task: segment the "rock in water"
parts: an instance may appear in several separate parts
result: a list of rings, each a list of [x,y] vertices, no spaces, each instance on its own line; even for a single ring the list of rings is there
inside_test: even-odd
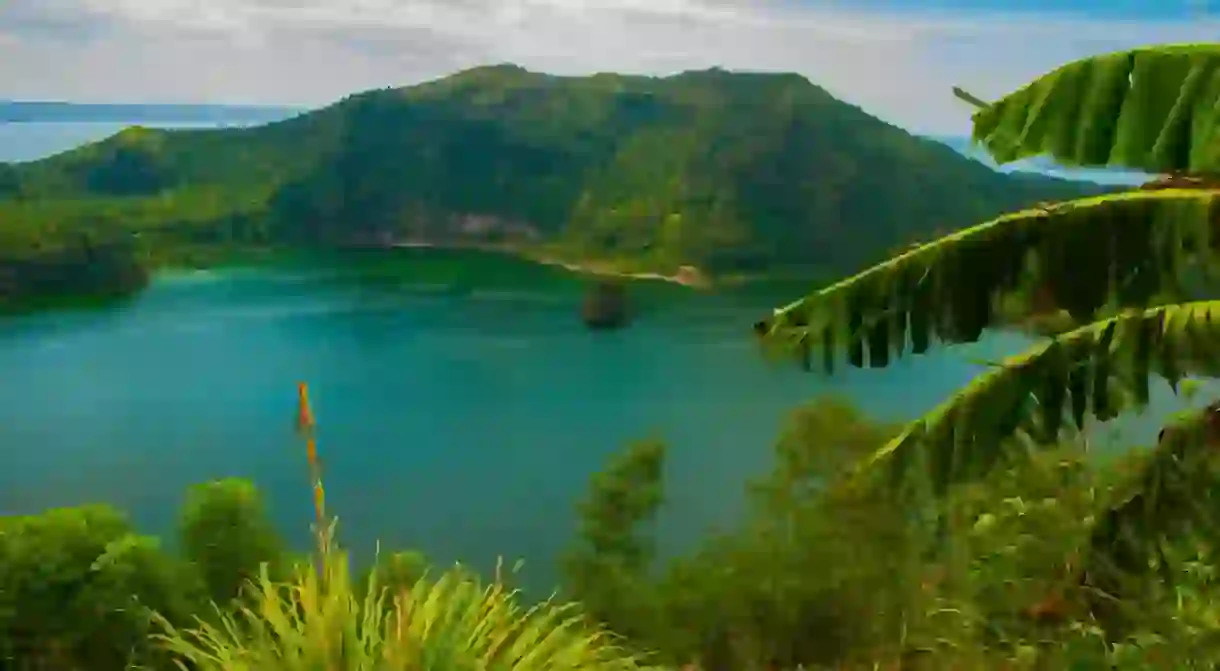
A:
[[[596,280],[586,291],[582,308],[582,319],[590,329],[613,329],[625,327],[630,321],[630,312],[626,295],[626,289],[622,281],[608,280]]]

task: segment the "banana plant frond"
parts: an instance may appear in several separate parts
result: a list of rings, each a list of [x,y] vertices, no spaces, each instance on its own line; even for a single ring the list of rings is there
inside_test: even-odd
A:
[[[1220,165],[1220,44],[1188,44],[1155,46],[1083,59],[1064,65],[974,112],[972,139],[983,146],[1001,164],[1036,155],[1049,155],[1061,164],[1073,166],[1119,166],[1154,173],[1216,173]]]
[[[1203,408],[1182,412],[1161,430],[1155,449],[1138,459],[1138,468],[1129,482],[1097,518],[1090,534],[1088,563],[1085,576],[1086,585],[1111,590],[1121,584],[1122,576],[1145,574],[1151,564],[1166,569],[1160,549],[1176,535],[1193,531],[1214,532],[1220,507],[1216,485],[1220,480],[1220,401]],[[1172,572],[1166,570],[1161,579],[1172,580]]]
[[[926,483],[934,495],[942,495],[954,484],[983,477],[993,469],[1027,450],[1056,444],[1071,428],[1083,429],[1090,418],[1105,422],[1127,409],[1147,405],[1153,375],[1166,379],[1175,390],[1186,374],[1214,376],[1220,373],[1220,301],[1203,301],[1132,311],[1072,331],[1008,360],[1002,366],[986,371],[927,415],[909,424],[904,431],[859,466],[864,473],[887,472],[896,485],[912,482]]]
[[[936,341],[950,344],[976,341],[986,328],[1001,325],[1000,300],[1020,290],[1028,290],[1047,307],[1068,312],[1078,323],[1092,322],[1104,309],[1149,306],[1165,295],[1180,295],[1190,273],[1220,269],[1220,190],[1168,189],[1105,195],[1010,214],[923,245],[775,311],[772,316],[755,324],[755,331],[769,349],[794,356],[807,368],[818,367],[832,374],[840,357],[855,367],[881,368],[907,354],[922,354]]]

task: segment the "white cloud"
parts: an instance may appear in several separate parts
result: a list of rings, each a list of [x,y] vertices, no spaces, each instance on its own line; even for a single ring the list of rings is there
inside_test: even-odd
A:
[[[956,83],[987,98],[1075,57],[1151,43],[1210,40],[1218,26],[1214,21],[1143,22],[1028,15],[883,14],[828,7],[749,3],[744,0],[10,0],[0,7],[0,33],[21,38],[0,41],[0,96],[120,100],[213,100],[320,104],[354,91],[373,87],[409,84],[482,63],[515,62],[528,68],[561,74],[615,71],[659,74],[716,65],[740,69],[796,71],[875,114],[915,130],[952,133],[966,130],[969,110],[952,98],[948,88]]]

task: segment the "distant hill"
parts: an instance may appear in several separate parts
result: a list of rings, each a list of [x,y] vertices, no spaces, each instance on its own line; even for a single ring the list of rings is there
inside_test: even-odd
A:
[[[1066,179],[1094,182],[1099,184],[1128,186],[1137,185],[1149,180],[1153,177],[1144,173],[1118,169],[1097,169],[1071,168],[1059,165],[1045,157],[1037,157],[1023,160],[1000,166],[980,147],[973,144],[969,137],[936,136],[931,138],[948,146],[964,156],[978,161],[996,170],[1009,173],[1014,172],[1034,173]]]
[[[286,107],[188,104],[100,104],[47,101],[0,101],[0,123],[45,122],[109,122],[132,123],[264,123],[281,120],[299,114],[303,110]]]
[[[713,69],[659,78],[606,74],[583,77],[555,77],[512,66],[477,67],[424,85],[359,93],[328,107],[256,128],[161,130],[134,127],[104,141],[33,163],[0,167],[0,250],[34,249],[52,239],[136,232],[155,256],[183,246],[388,244],[399,240],[454,245],[502,245],[526,252],[657,270],[690,263],[717,274],[770,272],[781,268],[838,275],[880,258],[895,247],[1034,203],[1098,193],[1105,187],[1027,174],[1000,174],[938,142],[913,136],[837,99],[799,75],[736,73]]]

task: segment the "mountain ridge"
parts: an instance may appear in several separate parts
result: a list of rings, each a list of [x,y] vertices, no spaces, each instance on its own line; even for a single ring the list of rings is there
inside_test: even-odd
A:
[[[739,73],[713,67],[660,77],[606,73],[587,76],[556,76],[504,64],[472,68],[419,85],[362,91],[310,112],[256,127],[176,130],[133,127],[105,140],[38,161],[0,168],[0,239],[14,249],[45,247],[52,220],[56,238],[140,233],[145,248],[172,259],[180,248],[264,245],[319,246],[386,245],[400,242],[498,247],[563,261],[592,260],[618,268],[664,270],[693,265],[717,275],[769,273],[783,268],[839,274],[876,259],[895,247],[1039,202],[1091,195],[1107,188],[1032,175],[1001,175],[935,141],[918,137],[844,102],[797,73]]]

